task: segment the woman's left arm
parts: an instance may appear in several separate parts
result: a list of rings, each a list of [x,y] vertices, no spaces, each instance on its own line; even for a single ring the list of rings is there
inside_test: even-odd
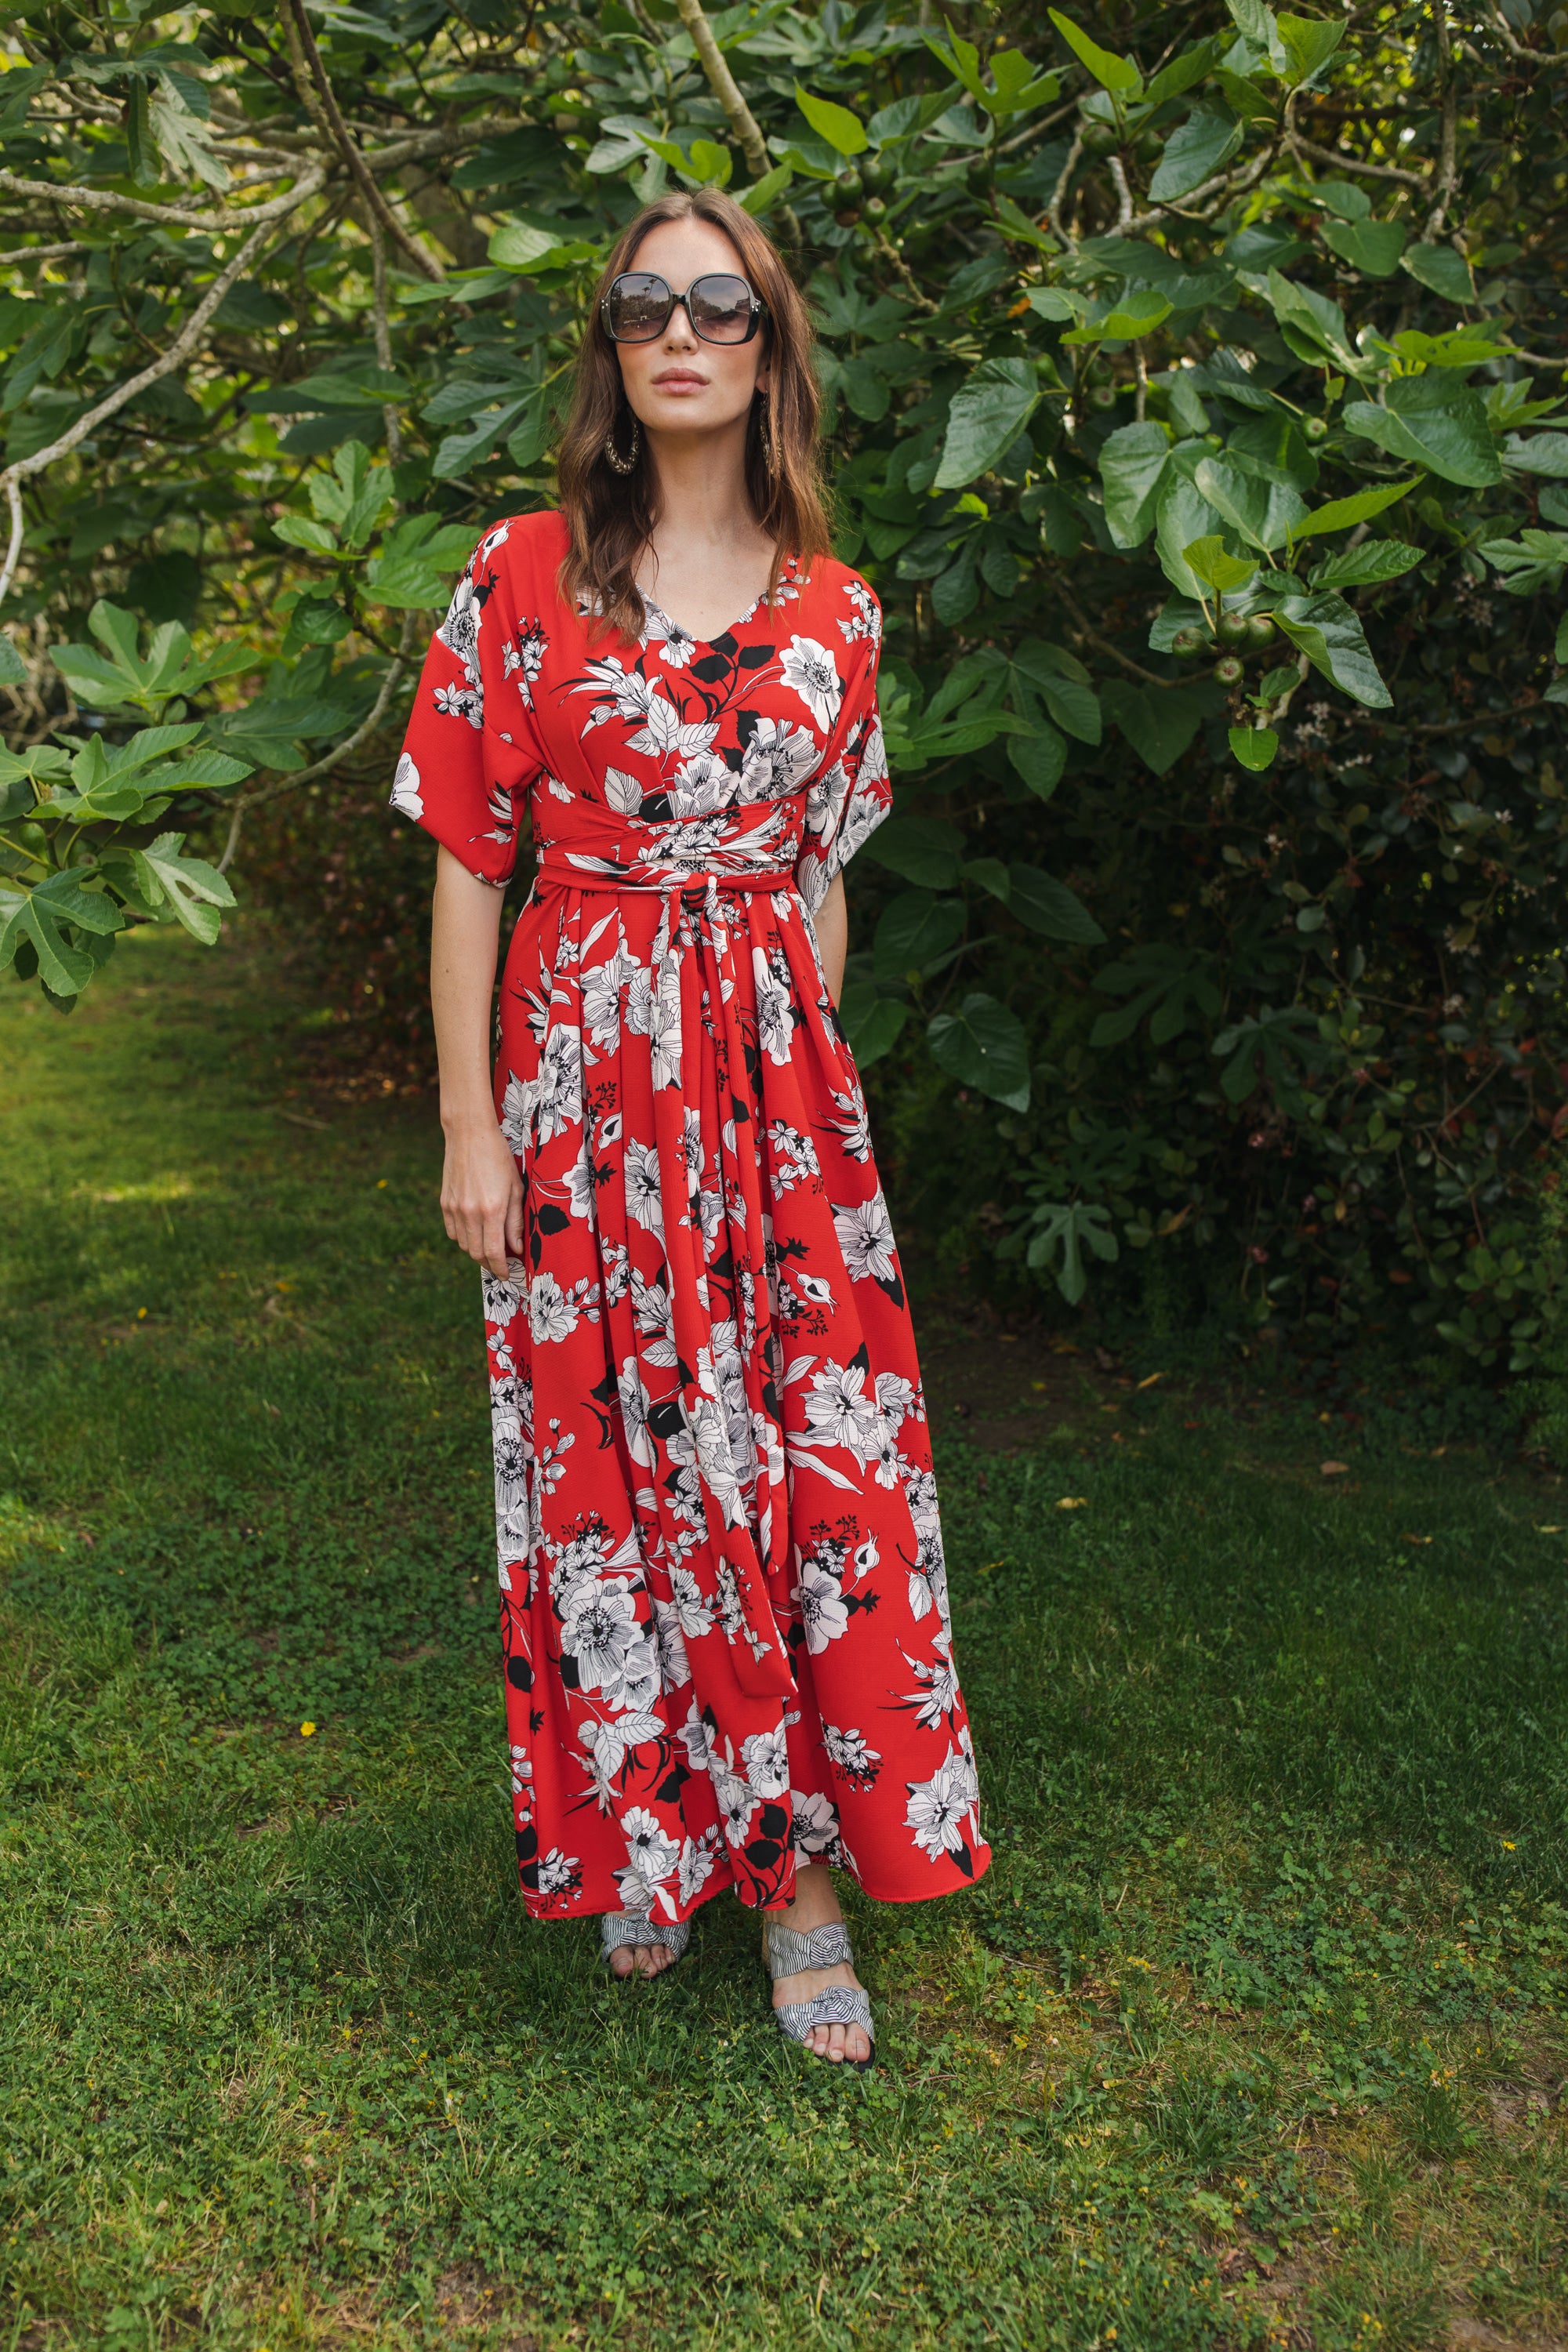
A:
[[[845,890],[842,874],[835,877],[814,919],[818,949],[829,992],[836,1008],[841,994],[847,944],[847,920]]]

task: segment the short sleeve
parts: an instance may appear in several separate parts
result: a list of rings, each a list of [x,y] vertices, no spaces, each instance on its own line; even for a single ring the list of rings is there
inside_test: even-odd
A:
[[[872,591],[858,575],[849,574],[842,594],[843,612],[837,624],[844,643],[835,656],[842,684],[840,703],[820,767],[807,794],[805,832],[795,870],[796,887],[808,912],[815,917],[837,874],[891,810],[891,788],[877,700],[877,678],[881,640],[881,609]]]
[[[475,877],[503,887],[515,869],[521,793],[541,767],[527,709],[528,649],[519,647],[511,584],[502,551],[508,530],[504,523],[485,535],[458,582],[445,619],[435,633],[426,656],[390,796],[391,806],[420,825],[454,854]]]

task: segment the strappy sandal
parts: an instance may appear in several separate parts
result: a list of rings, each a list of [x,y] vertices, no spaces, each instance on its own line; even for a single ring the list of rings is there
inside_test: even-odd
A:
[[[672,1963],[685,1952],[689,1935],[689,1922],[658,1922],[647,1915],[623,1914],[601,1916],[601,1956],[608,1966],[616,1948],[661,1945],[669,1950]],[[627,1978],[644,1974],[634,1967],[626,1972]]]
[[[854,1962],[847,1925],[839,1920],[803,1934],[763,1914],[763,1958],[770,1979]],[[784,2037],[799,2044],[818,2026],[859,2025],[874,2043],[875,2034],[868,1993],[861,1987],[829,1986],[805,2001],[784,2003],[774,2008],[773,2016]],[[838,2061],[864,2071],[874,2064],[874,2054],[861,2059]]]

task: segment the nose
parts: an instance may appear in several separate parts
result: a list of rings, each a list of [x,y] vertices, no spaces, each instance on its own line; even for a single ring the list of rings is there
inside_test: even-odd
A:
[[[665,348],[677,351],[694,350],[696,339],[690,322],[684,296],[677,296],[662,339]]]

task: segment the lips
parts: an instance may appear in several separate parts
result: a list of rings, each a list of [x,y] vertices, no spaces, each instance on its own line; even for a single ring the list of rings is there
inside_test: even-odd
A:
[[[655,388],[668,392],[681,393],[697,392],[707,388],[707,379],[690,371],[677,370],[668,372],[653,378]]]

